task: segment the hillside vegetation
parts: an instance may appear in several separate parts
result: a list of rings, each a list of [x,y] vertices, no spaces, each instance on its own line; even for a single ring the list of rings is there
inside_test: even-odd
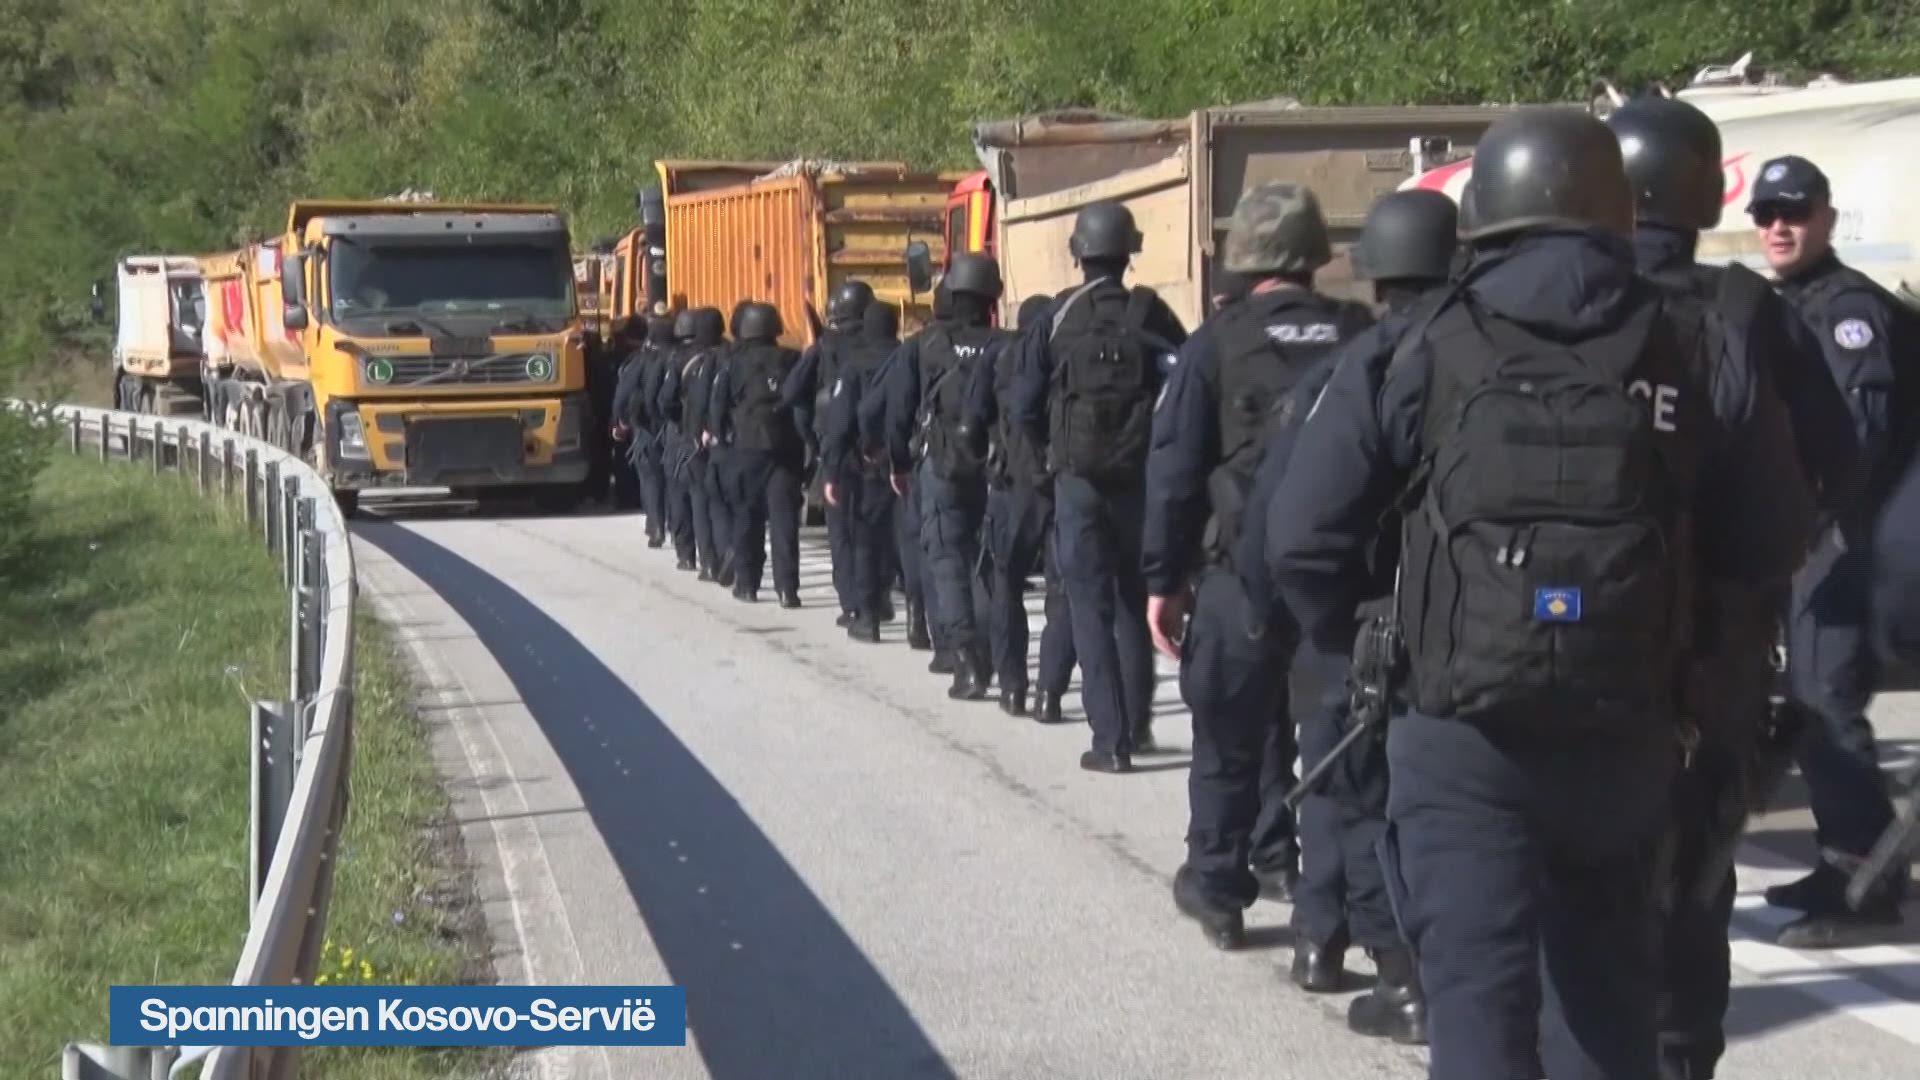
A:
[[[293,196],[379,196],[411,187],[446,196],[556,200],[572,211],[582,240],[624,227],[656,156],[888,158],[924,165],[968,166],[968,122],[1064,105],[1098,106],[1138,115],[1176,115],[1196,106],[1290,95],[1309,103],[1448,103],[1581,98],[1596,75],[1631,83],[1678,76],[1753,49],[1761,62],[1863,78],[1920,71],[1920,17],[1914,4],[1851,0],[1472,0],[1434,5],[1394,0],[1126,0],[1089,19],[1085,0],[354,0],[316,4],[285,0],[0,0],[0,383],[6,367],[106,342],[86,321],[86,290],[125,251],[211,251],[274,227]]]

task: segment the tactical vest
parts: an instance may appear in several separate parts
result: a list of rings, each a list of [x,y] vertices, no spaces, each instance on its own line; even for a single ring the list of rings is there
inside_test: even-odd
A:
[[[816,343],[815,392],[813,424],[816,437],[824,437],[834,387],[843,364],[843,357],[853,338],[847,331],[830,330],[824,332]]]
[[[985,461],[960,430],[965,423],[968,397],[975,371],[1003,337],[990,326],[935,326],[926,331],[919,340],[920,376],[920,404],[916,426],[917,441],[924,443],[924,452],[940,476],[951,479],[971,479],[983,476]]]
[[[739,449],[789,453],[799,450],[800,440],[790,411],[781,407],[780,400],[784,381],[790,370],[793,357],[792,351],[771,343],[752,343],[738,348],[729,366],[732,445]]]
[[[699,350],[687,360],[682,370],[681,396],[682,408],[681,425],[688,435],[696,437],[708,427],[712,387],[725,345],[721,344]]]
[[[1373,320],[1363,309],[1306,291],[1291,289],[1250,296],[1217,314],[1216,350],[1217,424],[1220,459],[1208,480],[1211,511],[1207,547],[1216,558],[1231,551],[1236,543],[1258,467],[1275,432],[1287,424],[1304,421],[1304,414],[1295,417],[1294,387],[1313,370],[1320,360]]]

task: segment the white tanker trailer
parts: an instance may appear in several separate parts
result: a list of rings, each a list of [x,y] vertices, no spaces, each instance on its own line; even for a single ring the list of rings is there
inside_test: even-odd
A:
[[[1699,259],[1706,263],[1744,262],[1765,274],[1767,268],[1760,239],[1744,209],[1759,170],[1769,159],[1793,153],[1815,162],[1830,179],[1837,219],[1833,241],[1840,259],[1920,308],[1920,152],[1920,77],[1847,84],[1823,79],[1804,86],[1720,85],[1712,74],[1705,74],[1674,96],[1698,107],[1715,121],[1722,135],[1726,179],[1723,217],[1718,227],[1700,238]],[[1471,157],[1421,173],[1399,187],[1441,190],[1457,201],[1471,172]]]

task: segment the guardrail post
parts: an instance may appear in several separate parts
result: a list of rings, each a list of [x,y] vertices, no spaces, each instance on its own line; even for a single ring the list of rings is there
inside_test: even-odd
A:
[[[198,493],[202,496],[206,495],[210,486],[211,433],[204,429],[200,431],[197,455],[197,483]]]
[[[222,476],[221,484],[223,500],[230,500],[233,490],[236,461],[236,445],[232,437],[227,437],[224,442]]]
[[[293,695],[297,698],[309,697],[317,691],[323,634],[324,591],[322,585],[324,559],[318,531],[314,528],[315,508],[313,498],[302,498],[297,505],[297,548],[300,558],[295,616],[298,624],[294,636],[297,642],[292,669],[295,678]]]
[[[103,413],[100,423],[99,461],[103,464],[109,462],[109,454],[111,427],[111,416]]]
[[[293,717],[299,710],[299,702],[255,701],[252,705],[250,727],[252,744],[251,765],[251,800],[249,858],[249,912],[257,907],[288,808],[295,778]]]
[[[70,415],[70,452],[77,456],[81,451],[82,447],[81,416],[77,410]]]
[[[152,436],[152,450],[151,471],[154,476],[158,476],[162,471],[165,452],[165,435],[163,421],[157,417],[153,421],[151,432]]]
[[[175,434],[175,454],[173,460],[173,464],[175,472],[182,472],[186,469],[189,449],[188,427],[184,422],[177,426]]]
[[[277,552],[283,531],[280,516],[283,511],[280,478],[280,466],[278,461],[268,461],[264,467],[263,490],[265,498],[265,512],[263,516],[263,540],[269,552]]]
[[[259,458],[256,448],[249,447],[245,452],[244,465],[244,500],[246,524],[250,527],[257,524],[260,513]]]
[[[298,532],[297,516],[300,497],[300,481],[297,475],[282,476],[282,503],[281,524],[282,534],[280,547],[284,586],[290,590],[296,587],[299,567]]]
[[[304,668],[306,651],[304,636],[306,629],[304,613],[307,602],[307,567],[305,557],[305,532],[296,526],[290,536],[290,544],[287,554],[287,567],[289,575],[289,695],[296,700],[301,697],[305,684]],[[305,511],[301,504],[295,504],[293,518]]]

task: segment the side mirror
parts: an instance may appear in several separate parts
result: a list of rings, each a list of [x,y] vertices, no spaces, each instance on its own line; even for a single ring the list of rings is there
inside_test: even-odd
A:
[[[912,241],[906,247],[905,258],[911,292],[916,294],[930,291],[932,287],[932,269],[930,248],[924,241]]]
[[[96,281],[91,285],[90,302],[90,313],[92,321],[97,324],[104,324],[106,320],[106,302],[104,292],[104,282]]]
[[[305,253],[288,254],[283,261],[281,273],[282,287],[282,294],[289,304],[303,304],[307,296],[305,291],[307,257]]]
[[[283,305],[283,324],[286,329],[294,331],[300,331],[306,329],[309,324],[309,315],[305,305],[297,302],[288,302]]]

